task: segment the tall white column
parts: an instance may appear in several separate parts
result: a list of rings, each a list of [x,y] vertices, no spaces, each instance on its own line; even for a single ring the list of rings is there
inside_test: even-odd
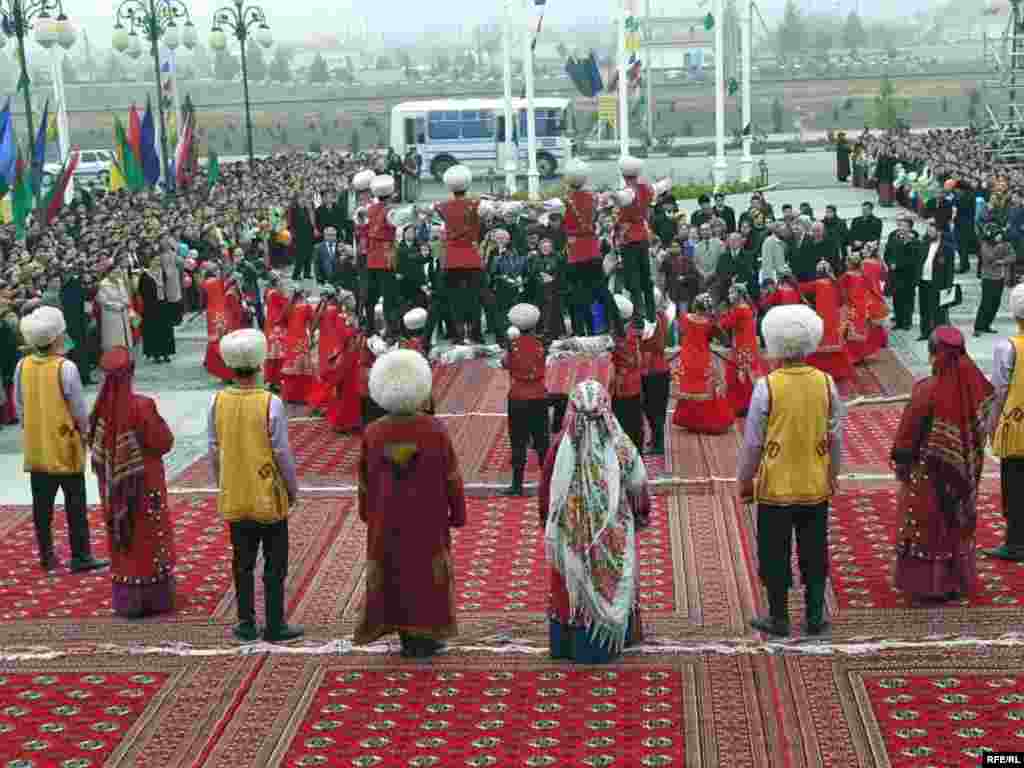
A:
[[[178,73],[177,66],[176,50],[172,49],[169,53],[170,80],[172,93],[172,103],[173,109],[175,134],[180,141],[182,125],[182,119],[180,94],[177,77]],[[168,148],[172,155],[176,152],[176,146]]]
[[[626,23],[627,12],[626,0],[621,0],[618,30],[618,119],[617,123],[620,141],[620,156],[625,157],[629,155],[630,138],[629,133],[628,89],[627,78]]]
[[[716,187],[724,184],[726,180],[727,164],[725,153],[724,57],[723,18],[723,0],[714,0],[713,7],[714,36],[715,74],[715,113],[716,135],[716,155],[713,167],[713,177]]]
[[[752,21],[753,13],[752,0],[743,0],[741,20],[742,72],[742,118],[743,128],[751,124],[752,119],[751,108],[751,59]],[[747,134],[743,139],[743,153],[740,166],[740,177],[743,182],[748,183],[753,179],[753,159],[751,154],[752,136]]]
[[[52,55],[52,76],[54,96],[54,107],[56,114],[59,153],[61,165],[68,161],[70,153],[70,136],[63,76],[62,60],[65,53],[64,48],[56,47]],[[74,182],[72,177],[65,191],[65,204],[70,204],[74,195]],[[48,131],[48,125],[44,130]]]
[[[511,30],[512,0],[504,0],[504,12],[502,32],[502,39],[505,137],[505,161],[504,166],[506,191],[510,194],[515,194],[517,187],[517,154],[513,138],[513,133],[517,118],[517,111],[513,110],[512,102],[511,41]]]
[[[538,200],[540,196],[539,173],[537,165],[536,128],[536,123],[534,103],[534,82],[532,40],[531,28],[532,16],[529,11],[532,6],[531,0],[524,0],[524,20],[525,24],[523,40],[524,72],[527,106],[528,166],[528,192],[531,200]]]
[[[643,39],[646,44],[643,48],[645,86],[646,90],[646,129],[650,142],[654,141],[654,114],[653,95],[652,58],[651,35],[651,0],[646,0],[645,7],[645,23],[643,33]]]

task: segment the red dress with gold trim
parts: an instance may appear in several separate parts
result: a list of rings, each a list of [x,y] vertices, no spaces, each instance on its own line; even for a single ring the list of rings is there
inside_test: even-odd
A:
[[[282,372],[282,398],[285,402],[306,403],[313,381],[314,371],[309,343],[309,330],[314,308],[306,302],[298,303],[292,302],[286,311],[287,336],[285,342],[285,354]]]
[[[888,347],[888,331],[884,324],[890,314],[889,307],[884,295],[884,284],[887,278],[887,270],[884,262],[875,258],[867,258],[862,262],[861,271],[864,276],[867,292],[867,326],[868,340],[867,344],[871,354],[881,349]]]
[[[817,351],[806,359],[807,364],[832,375],[833,379],[837,381],[852,378],[856,375],[842,336],[841,325],[841,304],[838,284],[834,279],[825,277],[814,281],[811,285],[815,299],[815,309],[824,322],[824,333]]]
[[[680,330],[683,336],[679,357],[678,388],[678,401],[673,416],[673,424],[699,433],[720,434],[728,431],[734,422],[734,411],[727,396],[721,360],[711,353],[710,342],[715,326],[707,317],[687,313],[682,316]]]
[[[234,377],[233,372],[226,366],[220,353],[219,346],[220,339],[230,331],[226,309],[226,293],[223,281],[218,278],[209,278],[200,285],[206,297],[206,308],[208,339],[204,362],[204,366],[208,373],[224,381],[231,381]]]
[[[264,380],[269,385],[280,386],[287,330],[284,322],[285,314],[288,304],[288,298],[279,290],[271,288],[266,291],[265,300],[266,314],[265,319],[264,332],[267,338],[267,356],[264,368]]]
[[[733,333],[733,348],[730,357],[726,362],[727,397],[736,415],[744,415],[749,406],[755,380],[765,374],[765,366],[759,353],[756,318],[753,308],[746,303],[733,306],[719,321],[720,327]]]

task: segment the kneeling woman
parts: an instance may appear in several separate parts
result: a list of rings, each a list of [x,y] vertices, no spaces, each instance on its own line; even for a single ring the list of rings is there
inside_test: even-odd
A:
[[[120,616],[136,618],[172,610],[174,599],[174,562],[173,532],[167,501],[166,481],[162,456],[172,450],[174,438],[151,398],[135,394],[132,388],[134,366],[131,352],[125,347],[114,347],[102,356],[100,365],[106,376],[90,418],[89,444],[93,468],[98,478],[103,513],[111,539],[114,612]]]
[[[735,418],[735,413],[727,395],[720,358],[713,354],[710,346],[712,334],[716,331],[711,312],[711,295],[706,293],[697,297],[693,303],[694,311],[682,315],[680,326],[681,342],[679,375],[679,399],[673,415],[673,424],[697,433],[721,434],[730,430]]]
[[[650,504],[645,466],[635,445],[625,434],[611,411],[611,399],[600,383],[591,379],[580,383],[571,395],[566,427],[549,452],[544,466],[539,495],[540,520],[545,527],[545,545],[550,574],[549,611],[550,652],[553,658],[592,664],[615,660],[624,647],[640,641],[643,635],[638,605],[638,572],[636,530],[649,524]]]

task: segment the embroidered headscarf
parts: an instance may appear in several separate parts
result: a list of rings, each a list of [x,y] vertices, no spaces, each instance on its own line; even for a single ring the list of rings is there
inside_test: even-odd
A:
[[[552,473],[545,538],[547,559],[563,577],[568,596],[570,621],[588,627],[592,640],[615,651],[623,648],[635,595],[635,575],[636,561],[634,520],[622,488],[624,481],[628,488],[640,488],[646,480],[646,471],[637,451],[612,413],[610,397],[598,381],[588,379],[578,385],[571,396],[567,425],[559,444]]]
[[[145,503],[144,464],[142,451],[136,433],[138,427],[132,385],[134,365],[130,350],[120,345],[111,349],[103,355],[99,364],[106,376],[90,418],[89,440],[93,470],[100,479],[105,517],[113,547],[124,550],[130,546],[132,533],[131,522]]]

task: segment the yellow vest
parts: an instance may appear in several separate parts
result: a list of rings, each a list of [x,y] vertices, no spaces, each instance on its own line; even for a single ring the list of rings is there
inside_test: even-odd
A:
[[[1000,458],[1017,458],[1024,457],[1024,371],[1024,334],[1009,338],[1015,350],[1015,362],[1006,401],[1001,413],[997,427],[992,436],[993,453]]]
[[[218,393],[215,402],[215,426],[219,452],[220,488],[217,508],[227,522],[250,521],[267,524],[279,522],[287,517],[289,508],[287,488],[274,458],[269,435],[269,408],[272,395],[262,388],[240,388],[232,387]]]
[[[758,502],[776,505],[813,505],[827,500],[831,494],[831,457],[828,424],[831,407],[831,394],[828,375],[808,365],[778,369],[767,377],[770,398],[769,415],[755,495]]]
[[[20,379],[24,427],[24,468],[26,472],[40,472],[58,475],[76,475],[84,472],[85,454],[83,439],[73,418],[61,386],[60,373],[64,358],[54,355],[31,355],[24,358],[21,365]]]

